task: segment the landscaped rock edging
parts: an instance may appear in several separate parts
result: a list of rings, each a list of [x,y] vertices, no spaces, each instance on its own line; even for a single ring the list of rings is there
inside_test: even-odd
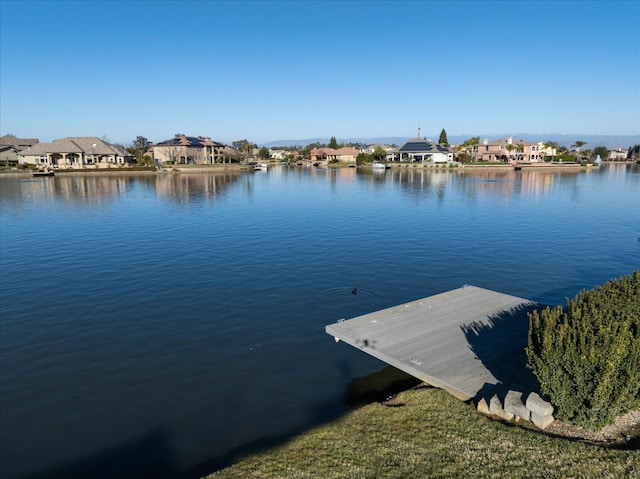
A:
[[[509,390],[502,401],[496,393],[490,399],[488,404],[485,398],[481,398],[477,404],[477,410],[484,414],[496,416],[502,419],[509,421],[513,419],[530,421],[540,429],[544,429],[550,425],[554,420],[553,414],[554,408],[549,402],[545,401],[535,392],[530,393],[525,402],[523,402],[521,392]]]

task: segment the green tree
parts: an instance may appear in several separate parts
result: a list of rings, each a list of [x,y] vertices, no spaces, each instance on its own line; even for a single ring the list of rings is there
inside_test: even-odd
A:
[[[473,160],[473,156],[472,154],[474,146],[478,145],[480,141],[480,137],[476,136],[466,140],[458,147],[459,151],[458,156],[459,161],[466,163],[471,163]]]
[[[549,161],[553,161],[553,150],[555,150],[557,154],[558,152],[558,142],[548,141],[543,144],[543,147],[546,149],[551,150],[551,160]]]
[[[270,158],[270,152],[268,148],[264,147],[263,147],[261,148],[260,149],[258,155],[261,159],[265,160]]]
[[[587,144],[588,142],[580,140],[577,140],[570,146],[575,149],[579,152],[581,147]]]
[[[137,136],[133,142],[131,147],[125,149],[136,158],[136,162],[140,164],[145,164],[144,159],[145,154],[151,144],[148,139],[142,136]]]
[[[601,159],[601,160],[605,161],[608,157],[609,153],[609,150],[604,146],[598,146],[594,148],[593,153],[596,157],[599,155]]]
[[[330,148],[337,149],[339,148],[338,145],[336,138],[333,135],[330,139],[328,147]]]
[[[380,146],[376,146],[376,147],[373,153],[373,157],[374,157],[376,161],[381,161],[385,160],[387,153],[387,152],[384,148]]]
[[[253,149],[257,146],[246,139],[241,140],[237,140],[232,142],[233,148],[240,152],[241,156],[247,159],[251,157]]]
[[[439,144],[444,146],[447,147],[449,146],[449,142],[448,142],[446,130],[443,128],[440,134],[438,142]]]
[[[136,148],[143,149],[147,150],[151,143],[150,143],[148,139],[142,136],[137,136],[135,140],[133,142],[133,147]]]

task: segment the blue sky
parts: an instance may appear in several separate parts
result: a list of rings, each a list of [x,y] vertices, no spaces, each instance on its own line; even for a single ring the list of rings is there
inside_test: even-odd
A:
[[[246,138],[257,143],[285,139],[414,136],[419,126],[424,136],[436,136],[445,127],[450,136],[499,133],[640,134],[640,1],[437,2],[221,1],[0,1],[0,133],[49,141],[66,136],[98,136],[129,145],[138,134],[158,142],[179,133],[208,136],[226,142]]]

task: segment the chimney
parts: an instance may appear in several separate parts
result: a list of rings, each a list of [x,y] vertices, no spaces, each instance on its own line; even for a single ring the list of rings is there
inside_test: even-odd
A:
[[[512,143],[512,138],[510,135],[507,139],[507,144],[511,145]]]
[[[488,145],[488,140],[486,137],[483,141],[483,145]]]

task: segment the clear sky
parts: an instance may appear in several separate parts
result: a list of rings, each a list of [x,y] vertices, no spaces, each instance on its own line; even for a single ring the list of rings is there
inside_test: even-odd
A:
[[[437,136],[443,126],[450,135],[501,133],[640,134],[640,1],[385,2],[387,1],[33,1],[0,0],[0,133],[49,141],[66,136],[98,136],[129,145],[138,134],[157,142],[179,133],[208,136],[226,142],[246,138],[257,143],[286,139],[415,136],[419,126],[424,136]]]

